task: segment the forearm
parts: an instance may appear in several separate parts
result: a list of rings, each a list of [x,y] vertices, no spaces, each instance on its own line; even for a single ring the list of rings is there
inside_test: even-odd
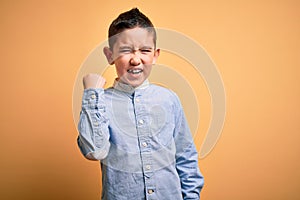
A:
[[[79,135],[77,141],[80,149],[82,153],[87,159],[94,160],[100,160],[104,159],[107,155],[109,150],[110,145],[109,141],[108,120],[106,116],[105,110],[104,93],[104,89],[86,89],[83,94],[82,103],[82,109],[80,115],[80,120],[78,126]]]
[[[181,183],[182,192],[183,198],[185,200],[199,200],[200,198],[200,193],[204,183],[204,180],[198,166],[198,156],[197,152],[193,143],[188,147],[186,147],[183,153],[177,157],[176,161],[177,171],[179,175]]]

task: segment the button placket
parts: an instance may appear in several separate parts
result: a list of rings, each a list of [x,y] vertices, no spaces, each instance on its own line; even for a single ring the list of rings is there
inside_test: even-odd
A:
[[[135,98],[133,102],[134,104],[135,114],[137,125],[137,136],[140,143],[141,163],[142,161],[144,179],[147,190],[146,190],[149,195],[154,193],[154,185],[152,176],[153,176],[152,156],[151,153],[151,144],[149,140],[149,134],[150,132],[148,124],[149,121],[146,106],[141,103],[142,101],[141,96],[136,93],[135,94]]]

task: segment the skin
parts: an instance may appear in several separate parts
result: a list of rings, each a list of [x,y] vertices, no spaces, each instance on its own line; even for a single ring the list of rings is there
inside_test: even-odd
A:
[[[104,47],[103,51],[107,59],[108,63],[115,66],[119,81],[126,84],[136,87],[140,86],[149,76],[151,72],[152,66],[156,61],[160,53],[160,49],[155,49],[155,46],[152,33],[147,31],[147,29],[138,27],[126,30],[117,35],[117,39],[112,49],[108,47]],[[103,88],[105,84],[105,79],[101,76],[97,74],[87,74],[83,79],[84,89],[93,88]]]

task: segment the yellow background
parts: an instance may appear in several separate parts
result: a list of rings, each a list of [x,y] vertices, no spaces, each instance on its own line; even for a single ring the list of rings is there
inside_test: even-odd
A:
[[[217,65],[224,82],[227,98],[227,113],[224,127],[221,137],[213,151],[206,157],[200,160],[200,165],[206,181],[202,194],[202,199],[212,200],[227,199],[234,200],[273,199],[299,199],[300,179],[299,133],[300,127],[300,90],[299,86],[300,74],[300,1],[236,1],[199,1],[195,0],[179,1],[138,0],[86,1],[37,1],[0,1],[0,49],[1,73],[0,84],[1,98],[0,131],[1,135],[0,186],[0,199],[38,200],[42,199],[63,200],[95,200],[100,198],[100,175],[98,163],[85,160],[80,154],[76,144],[77,133],[72,114],[72,92],[75,79],[81,64],[94,47],[106,39],[108,25],[120,13],[137,5],[150,18],[156,26],[176,30],[189,36],[203,46]],[[201,140],[196,140],[196,146],[201,145]]]

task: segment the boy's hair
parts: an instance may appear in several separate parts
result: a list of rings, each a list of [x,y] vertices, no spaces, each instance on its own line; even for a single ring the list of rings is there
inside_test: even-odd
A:
[[[134,8],[130,10],[120,14],[111,24],[109,28],[108,36],[109,38],[109,46],[112,50],[114,44],[116,40],[116,35],[120,33],[126,29],[132,29],[138,27],[147,29],[147,30],[153,34],[153,39],[155,47],[156,45],[156,32],[154,26],[148,17],[141,13],[138,8]]]

